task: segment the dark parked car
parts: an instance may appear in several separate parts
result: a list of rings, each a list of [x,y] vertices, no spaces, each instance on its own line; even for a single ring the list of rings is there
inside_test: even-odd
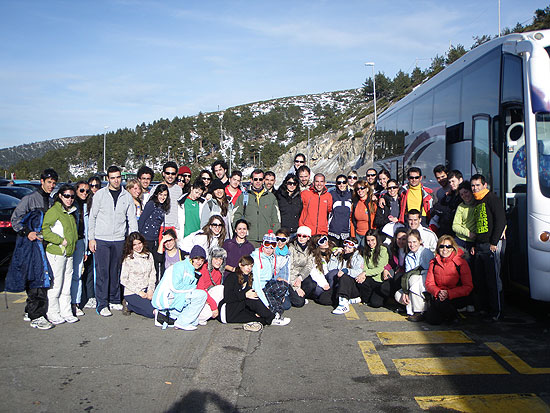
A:
[[[32,189],[26,187],[20,186],[0,186],[0,193],[12,196],[19,199],[23,198],[24,196],[34,192]]]
[[[12,227],[11,220],[11,216],[15,208],[19,202],[19,199],[5,194],[0,193],[0,266],[6,266],[8,265],[14,250],[16,239],[16,234]]]

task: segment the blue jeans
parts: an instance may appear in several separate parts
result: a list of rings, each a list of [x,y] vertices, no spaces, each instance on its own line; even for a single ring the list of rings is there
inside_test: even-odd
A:
[[[82,288],[82,282],[81,280],[84,267],[84,257],[86,250],[86,246],[85,239],[79,239],[76,243],[75,249],[73,255],[73,272],[71,286],[71,304],[81,304]]]

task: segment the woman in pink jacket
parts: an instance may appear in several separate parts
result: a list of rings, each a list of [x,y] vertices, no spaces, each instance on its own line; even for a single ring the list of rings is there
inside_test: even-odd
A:
[[[444,235],[438,240],[435,258],[430,263],[425,283],[426,289],[431,295],[433,299],[425,316],[426,321],[431,324],[440,324],[445,321],[451,323],[458,319],[457,308],[465,307],[468,303],[468,297],[473,288],[471,272],[468,263],[462,257],[462,252],[451,235]]]

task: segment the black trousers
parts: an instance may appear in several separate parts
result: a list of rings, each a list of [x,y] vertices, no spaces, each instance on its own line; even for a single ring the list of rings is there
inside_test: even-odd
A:
[[[348,299],[355,298],[360,296],[359,285],[354,278],[346,274],[345,274],[340,277],[337,290],[337,295]]]
[[[334,304],[334,290],[332,288],[328,290],[322,290],[312,278],[309,276],[302,281],[301,287],[305,293],[305,298],[312,299],[317,303],[321,305],[325,305],[329,306]]]
[[[359,289],[362,302],[372,307],[377,308],[382,307],[386,298],[390,296],[391,286],[390,281],[386,280],[382,282],[377,282],[371,277],[366,277],[365,281],[359,285]]]
[[[428,309],[425,313],[425,318],[428,323],[434,325],[438,325],[446,321],[452,321],[458,317],[457,309],[464,307],[469,304],[469,297],[459,297],[452,300],[448,299],[443,301],[440,301],[434,298],[431,300]]]
[[[85,305],[90,298],[95,298],[95,273],[94,254],[89,254],[84,264],[84,271],[82,277],[82,292],[81,305]]]
[[[155,270],[156,272],[156,283],[158,284],[160,277],[161,260],[163,259],[163,255],[157,252],[158,248],[158,240],[146,240],[146,244],[147,248],[152,255],[153,257]]]
[[[246,323],[256,321],[261,323],[264,325],[270,325],[275,316],[263,303],[260,299],[246,299],[245,301],[245,307],[243,308],[241,303],[225,303],[226,319],[227,323]]]
[[[48,305],[47,288],[26,288],[27,297],[25,311],[28,315],[31,320],[34,320],[41,317],[45,317],[48,309]]]
[[[476,310],[482,310],[487,311],[492,317],[499,317],[501,312],[501,299],[499,290],[497,277],[500,277],[496,272],[494,253],[490,249],[490,244],[486,243],[482,244],[476,244],[472,273],[473,277],[474,293],[474,301]]]

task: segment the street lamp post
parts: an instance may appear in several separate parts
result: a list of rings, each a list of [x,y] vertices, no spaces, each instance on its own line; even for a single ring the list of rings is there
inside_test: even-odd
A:
[[[376,93],[375,74],[375,63],[373,62],[369,62],[365,63],[365,66],[372,66],[373,80],[373,84],[374,104],[374,123],[376,127],[377,122],[377,118]]]
[[[106,173],[106,132],[109,127],[110,126],[104,126],[104,132],[103,151],[103,172]]]

